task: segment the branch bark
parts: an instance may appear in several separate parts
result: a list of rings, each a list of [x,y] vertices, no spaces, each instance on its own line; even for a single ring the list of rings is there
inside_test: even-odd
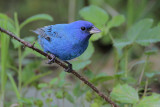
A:
[[[91,83],[85,78],[79,74],[74,70],[73,70],[69,73],[71,73],[82,81],[91,88],[94,90],[92,91],[94,91],[107,102],[109,103],[114,107],[120,107],[115,103],[107,96],[106,96],[101,92]],[[34,48],[34,44],[32,44],[21,39],[12,33],[0,27],[0,31],[8,35],[12,38],[20,42],[26,46],[27,47],[32,49],[42,55],[48,58],[48,59],[52,59],[52,56],[35,47]],[[64,61],[62,61],[56,58],[55,61],[56,63],[65,69],[67,69],[67,66]]]

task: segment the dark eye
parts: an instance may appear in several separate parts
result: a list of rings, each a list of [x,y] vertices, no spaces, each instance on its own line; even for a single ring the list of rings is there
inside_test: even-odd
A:
[[[81,27],[81,29],[83,32],[86,28],[85,27]]]

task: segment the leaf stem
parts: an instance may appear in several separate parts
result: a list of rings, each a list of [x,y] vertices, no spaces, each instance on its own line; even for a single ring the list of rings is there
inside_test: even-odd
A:
[[[125,48],[125,54],[124,52],[125,62],[125,77],[129,76],[128,75],[128,48]]]
[[[141,83],[144,73],[148,63],[149,57],[149,55],[147,55],[146,58],[146,60],[143,68],[138,81],[137,89],[137,91]]]
[[[128,19],[127,17],[128,21],[127,19],[127,25],[128,29],[133,23],[134,17],[134,0],[128,0],[127,9],[128,7],[127,12]]]
[[[21,46],[19,46],[18,49],[18,60],[19,64],[18,69],[18,87],[20,94],[21,92],[21,87],[22,85],[21,86],[22,80],[22,72],[21,74],[22,70],[22,57],[21,59],[22,54],[21,50]],[[15,23],[16,29],[16,33],[19,38],[20,36],[20,29],[18,19],[17,13],[15,13],[14,16]]]
[[[115,48],[115,73],[119,72],[118,71],[119,65],[119,61],[118,52],[117,48]],[[109,36],[111,40],[113,45],[114,45],[115,41],[111,33],[110,34],[108,27],[107,30]]]
[[[1,61],[0,62],[1,66],[1,70],[0,74],[1,78],[1,86],[0,101],[0,107],[3,107],[4,105],[5,100],[4,102],[5,96],[5,88],[7,80],[6,70],[7,68],[8,54],[9,43],[9,39],[8,36],[7,38],[5,34],[1,33],[0,32],[1,39],[0,43],[2,44],[0,45],[5,47],[1,47],[1,52],[0,50],[1,54]],[[5,19],[4,23],[0,23],[0,25],[7,29],[7,19]]]
[[[143,95],[143,97],[145,97],[147,92],[148,84],[148,78],[147,78],[145,83],[145,87]]]

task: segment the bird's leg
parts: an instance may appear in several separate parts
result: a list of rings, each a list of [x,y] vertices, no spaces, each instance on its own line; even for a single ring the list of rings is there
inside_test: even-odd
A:
[[[34,47],[35,43],[36,42],[33,42],[32,47]]]
[[[66,71],[64,72],[66,72],[70,73],[72,70],[72,64],[67,61],[64,62],[68,64],[68,68],[64,70]]]
[[[52,59],[49,59],[47,63],[47,64],[51,64],[55,62],[56,56],[52,54],[50,54],[52,57]]]

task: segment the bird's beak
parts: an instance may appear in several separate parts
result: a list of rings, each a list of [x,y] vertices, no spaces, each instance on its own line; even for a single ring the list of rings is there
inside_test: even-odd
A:
[[[93,34],[101,32],[101,30],[100,30],[94,26],[89,30],[90,35],[91,34]]]

